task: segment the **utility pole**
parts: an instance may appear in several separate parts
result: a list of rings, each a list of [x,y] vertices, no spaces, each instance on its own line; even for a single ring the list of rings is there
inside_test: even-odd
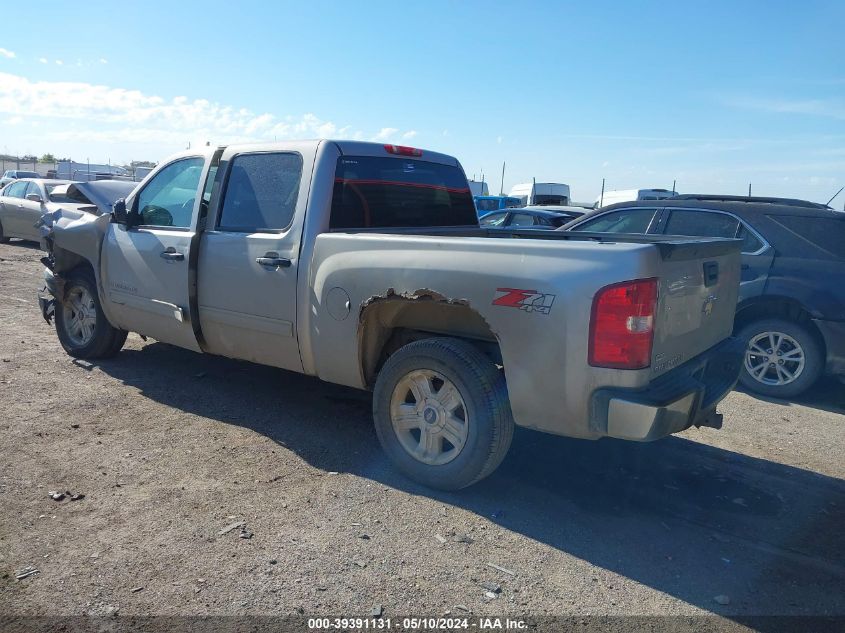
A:
[[[750,181],[749,183],[748,190],[748,196],[750,199],[752,190],[752,185]]]
[[[603,196],[605,189],[605,178],[603,178],[602,181],[601,192],[600,197],[599,208],[603,206]]]
[[[676,195],[676,180],[673,180],[672,190],[672,194],[675,195]]]
[[[505,173],[505,165],[506,165],[505,161],[503,161],[503,165],[502,172],[500,190],[500,195],[504,195],[503,189],[503,185]]]

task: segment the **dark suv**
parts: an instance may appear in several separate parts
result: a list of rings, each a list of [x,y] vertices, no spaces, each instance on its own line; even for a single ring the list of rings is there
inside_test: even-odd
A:
[[[790,199],[695,195],[681,195],[667,200],[626,202],[605,207],[565,225],[562,230],[730,237],[744,240],[740,292],[735,323],[735,333],[748,342],[741,380],[748,389],[769,396],[788,398],[802,393],[824,373],[845,377],[845,214],[820,204]]]

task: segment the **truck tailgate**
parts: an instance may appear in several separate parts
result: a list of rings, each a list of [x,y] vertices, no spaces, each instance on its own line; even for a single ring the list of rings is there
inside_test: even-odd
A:
[[[651,369],[653,377],[659,376],[719,343],[732,333],[739,286],[741,260],[739,240],[729,240],[692,242],[687,238],[681,242],[656,244],[660,257],[658,280],[658,304],[655,319]]]

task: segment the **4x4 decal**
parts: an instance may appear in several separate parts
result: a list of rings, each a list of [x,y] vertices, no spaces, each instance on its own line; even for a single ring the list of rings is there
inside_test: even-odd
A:
[[[540,293],[535,290],[531,290],[507,288],[496,288],[497,293],[502,293],[493,300],[492,304],[500,306],[516,308],[529,312],[538,312],[542,314],[549,314],[556,295]]]

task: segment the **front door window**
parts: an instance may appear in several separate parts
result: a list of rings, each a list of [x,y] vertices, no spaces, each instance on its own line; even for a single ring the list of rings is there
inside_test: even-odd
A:
[[[152,226],[186,228],[190,227],[194,203],[205,159],[198,157],[193,157],[179,160],[162,169],[144,188],[138,195],[137,210],[141,217],[141,225]]]

